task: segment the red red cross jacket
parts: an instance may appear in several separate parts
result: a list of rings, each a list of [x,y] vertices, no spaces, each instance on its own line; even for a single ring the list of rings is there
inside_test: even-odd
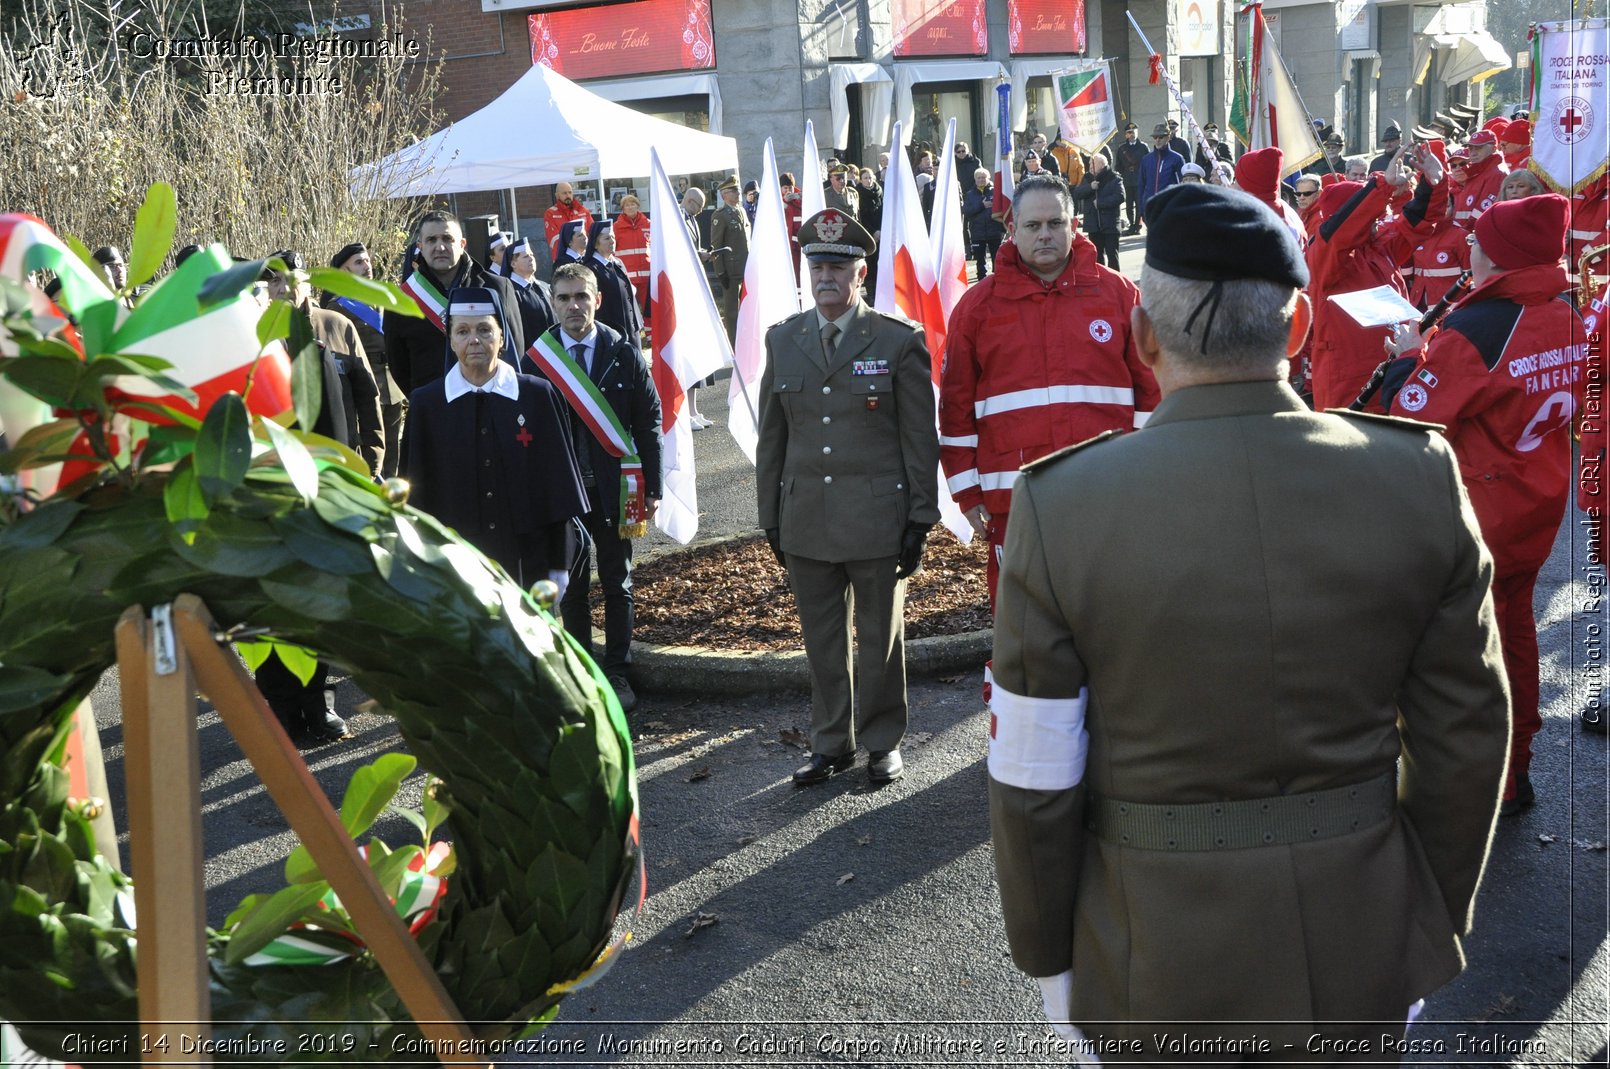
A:
[[[1581,321],[1567,296],[1565,271],[1557,265],[1542,265],[1503,273],[1478,286],[1452,311],[1428,342],[1413,372],[1392,403],[1392,414],[1443,424],[1458,459],[1464,481],[1499,577],[1539,570],[1548,557],[1565,508],[1570,485],[1571,444],[1568,432],[1582,392],[1586,343]]]
[[[1355,399],[1385,355],[1386,327],[1363,328],[1328,298],[1334,295],[1389,285],[1404,293],[1404,285],[1396,269],[1401,238],[1376,233],[1376,225],[1389,201],[1392,188],[1382,173],[1376,173],[1351,194],[1328,188],[1321,197],[1325,218],[1304,251],[1310,274],[1309,294],[1314,306],[1309,355],[1315,408],[1345,407]],[[1331,211],[1325,200],[1347,196],[1346,203]]]
[[[1008,513],[1011,487],[1022,464],[1109,430],[1139,427],[1160,399],[1154,378],[1138,360],[1130,330],[1130,314],[1140,295],[1129,279],[1098,264],[1094,245],[1080,233],[1075,238],[1069,263],[1055,281],[1045,283],[1025,267],[1011,242],[1000,246],[995,273],[971,287],[956,305],[950,323],[940,396],[941,459],[951,494],[964,511],[982,503],[994,516]]]
[[[1455,220],[1459,225],[1468,229],[1473,226],[1476,219],[1500,199],[1502,184],[1509,171],[1501,155],[1495,152],[1482,161],[1469,164],[1466,169],[1466,183],[1455,194]]]

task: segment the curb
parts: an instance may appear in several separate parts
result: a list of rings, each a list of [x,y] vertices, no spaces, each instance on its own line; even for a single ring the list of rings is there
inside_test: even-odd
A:
[[[633,643],[631,674],[635,686],[646,693],[738,696],[774,693],[809,693],[811,682],[804,651],[727,651],[685,646],[657,646]],[[928,676],[949,672],[981,671],[990,654],[994,632],[989,629],[954,635],[944,635],[906,641],[907,675]]]

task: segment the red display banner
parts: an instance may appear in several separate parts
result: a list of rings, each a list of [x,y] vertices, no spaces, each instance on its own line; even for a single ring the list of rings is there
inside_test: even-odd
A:
[[[893,54],[897,57],[984,55],[988,53],[988,35],[984,0],[891,0],[891,15],[893,38]]]
[[[528,16],[528,24],[533,64],[542,64],[570,79],[576,79],[707,69],[715,67],[710,0],[638,0],[602,7],[580,8]]]
[[[1082,53],[1086,51],[1086,16],[1084,0],[1008,0],[1008,35],[1009,53],[1014,55]]]

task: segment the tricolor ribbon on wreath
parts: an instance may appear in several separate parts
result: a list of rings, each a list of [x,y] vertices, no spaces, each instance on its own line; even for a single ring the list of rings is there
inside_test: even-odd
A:
[[[248,966],[281,965],[320,965],[331,964],[353,956],[365,946],[364,941],[351,931],[297,924],[289,933],[278,937],[243,961]],[[397,896],[393,899],[398,915],[408,922],[409,933],[416,937],[435,917],[439,903],[447,890],[447,879],[434,875],[435,871],[450,854],[451,848],[447,842],[436,842],[427,853],[419,854],[410,861]],[[331,889],[318,902],[319,907],[333,914],[343,909],[339,896]],[[367,847],[358,846],[358,853],[367,859]]]
[[[621,538],[638,538],[647,535],[646,487],[643,466],[631,435],[593,381],[566,351],[551,329],[532,344],[527,355],[557,388],[603,448],[611,455],[620,459],[622,511],[618,530]]]
[[[154,285],[130,312],[107,286],[43,221],[25,214],[0,214],[0,275],[22,284],[33,270],[49,270],[63,283],[57,304],[29,286],[32,309],[42,333],[51,334],[51,319],[67,325],[60,335],[85,361],[116,355],[134,371],[156,359],[168,364],[161,376],[130,374],[107,378],[106,398],[117,408],[106,438],[122,454],[139,448],[152,427],[199,420],[218,397],[230,391],[244,395],[249,411],[273,418],[291,410],[290,361],[283,342],[259,343],[256,330],[261,308],[247,292],[204,308],[199,298],[206,281],[233,265],[223,245],[208,246]],[[0,391],[6,432],[13,448],[25,432],[49,421],[52,412],[9,386]],[[36,488],[42,494],[67,485],[97,468],[87,436],[79,433],[65,452],[84,461],[67,460],[54,484],[42,478]],[[55,416],[72,415],[59,407]]]

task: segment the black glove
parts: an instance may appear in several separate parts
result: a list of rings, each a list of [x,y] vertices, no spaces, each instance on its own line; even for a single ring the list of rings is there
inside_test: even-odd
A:
[[[786,561],[780,545],[780,528],[768,528],[763,530],[768,544],[772,550],[779,565],[786,570]]]
[[[902,536],[901,548],[897,561],[896,579],[901,580],[906,579],[920,569],[924,548],[932,525],[908,523]]]

